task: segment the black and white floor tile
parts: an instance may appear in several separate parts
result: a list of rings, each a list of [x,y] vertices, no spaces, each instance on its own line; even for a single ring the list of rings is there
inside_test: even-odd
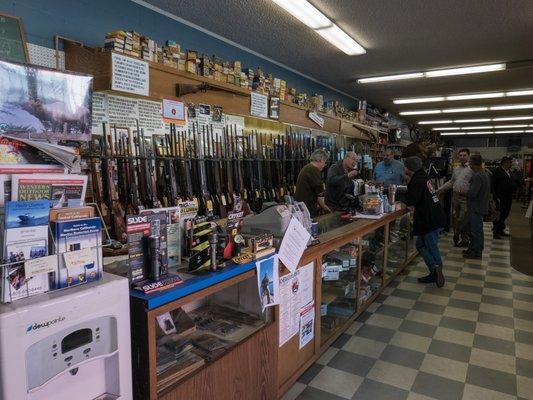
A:
[[[510,267],[510,245],[508,240],[493,240],[489,226],[485,226],[486,242],[482,260],[464,260],[461,253],[463,249],[453,247],[450,235],[442,237],[441,244],[446,282],[444,288],[419,284],[416,278],[427,273],[422,258],[416,258],[402,276],[398,277],[355,323],[304,373],[282,400],[341,400],[346,399],[363,400],[430,399],[455,400],[459,399],[480,400],[533,399],[533,277],[521,274]]]

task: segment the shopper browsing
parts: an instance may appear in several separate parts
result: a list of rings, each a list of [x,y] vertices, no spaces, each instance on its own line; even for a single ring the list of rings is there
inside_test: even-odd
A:
[[[416,237],[416,248],[424,260],[429,271],[428,275],[417,279],[422,283],[430,283],[435,282],[438,288],[444,286],[445,280],[442,270],[442,261],[439,246],[439,241],[440,231],[444,224],[444,212],[429,177],[423,168],[422,162],[419,157],[408,157],[404,162],[408,183],[406,197],[406,206],[414,207],[413,226],[413,232]]]
[[[470,238],[470,243],[468,249],[463,252],[464,258],[471,259],[481,259],[484,246],[483,217],[488,214],[490,195],[490,175],[482,166],[483,161],[481,155],[472,155],[470,158],[470,163],[473,173],[470,183],[469,189],[467,193],[467,204],[468,226]]]
[[[374,181],[385,184],[404,185],[405,183],[405,168],[403,164],[399,161],[394,159],[394,152],[389,149],[385,151],[383,160],[377,163],[374,172]]]
[[[505,221],[509,215],[512,203],[513,195],[516,189],[516,184],[512,177],[510,172],[512,163],[511,158],[507,157],[502,157],[499,167],[494,170],[492,178],[493,194],[495,200],[499,211],[499,217],[493,223],[493,235],[494,239],[500,239],[504,236],[510,236],[505,231],[506,226]]]
[[[473,173],[469,165],[470,150],[465,148],[458,151],[458,157],[459,165],[453,171],[451,179],[438,189],[437,193],[442,193],[450,189],[453,189],[452,202],[452,222],[454,233],[453,239],[455,247],[467,247],[469,239],[466,230],[466,211],[467,207],[466,194],[468,192],[470,179]]]
[[[309,162],[300,172],[297,179],[295,197],[296,201],[301,201],[305,203],[309,211],[312,218],[317,217],[320,208],[330,213],[329,207],[324,202],[325,189],[322,176],[322,172],[326,165],[329,156],[328,152],[322,149],[318,149],[313,152],[310,157]]]
[[[357,162],[357,154],[352,151],[346,153],[344,159],[336,163],[329,168],[326,181],[326,190],[325,203],[332,211],[341,210],[348,210],[355,204],[354,191],[354,184],[353,180],[357,177],[358,172],[356,168]]]

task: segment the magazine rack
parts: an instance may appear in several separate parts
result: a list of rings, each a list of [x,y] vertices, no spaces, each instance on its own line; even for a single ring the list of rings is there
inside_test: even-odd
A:
[[[29,284],[31,277],[27,280],[24,271],[24,263],[30,260],[18,260],[11,262],[0,264],[0,275],[2,279],[2,283],[1,290],[5,287],[9,288],[9,292],[1,294],[0,299],[0,303],[10,303],[17,300],[30,297],[37,294],[55,292],[55,291],[67,289],[85,284],[100,279],[103,272],[103,263],[102,252],[104,247],[109,247],[111,244],[101,244],[97,246],[91,246],[84,249],[98,252],[100,261],[90,272],[95,275],[95,279],[89,279],[85,276],[82,283],[62,288],[49,289],[43,292],[36,293],[32,293]],[[92,206],[96,209],[98,216],[102,222],[102,227],[106,237],[106,242],[109,243],[110,239],[109,233],[103,219],[100,209],[96,203],[86,203],[87,206]],[[56,266],[60,265],[60,258],[64,257],[64,253],[60,253],[47,256],[48,260],[56,265],[55,274],[59,273]],[[48,226],[49,236],[53,244],[52,248],[57,248],[50,225]],[[53,278],[50,275],[53,272],[43,272],[49,275],[49,281]],[[6,279],[10,281],[9,284],[4,284]],[[32,259],[33,260],[40,258],[40,256]]]

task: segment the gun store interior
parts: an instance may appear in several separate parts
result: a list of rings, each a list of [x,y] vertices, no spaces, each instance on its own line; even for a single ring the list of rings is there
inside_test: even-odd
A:
[[[36,2],[24,0],[0,2],[0,385],[0,400],[125,400],[498,399],[533,399],[533,171],[533,95],[531,46],[533,3],[525,0],[464,2],[434,1],[331,2],[323,0],[200,1],[114,0]]]

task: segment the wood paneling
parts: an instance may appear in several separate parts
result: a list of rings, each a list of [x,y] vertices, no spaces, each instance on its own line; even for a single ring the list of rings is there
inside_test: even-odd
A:
[[[182,384],[165,394],[159,396],[159,400],[201,400],[205,399],[228,400],[271,400],[277,398],[277,389],[276,370],[278,337],[277,332],[277,324],[271,324],[218,360],[205,368]]]

